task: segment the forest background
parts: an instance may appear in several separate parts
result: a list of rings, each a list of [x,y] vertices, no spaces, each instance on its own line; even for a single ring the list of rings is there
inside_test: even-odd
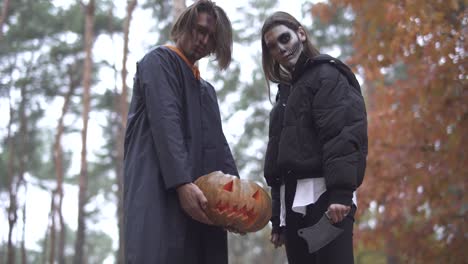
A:
[[[361,82],[367,105],[369,126],[369,157],[365,180],[358,193],[358,210],[354,233],[356,263],[466,263],[468,201],[465,194],[468,177],[467,160],[468,110],[466,60],[468,12],[466,0],[363,0],[293,1],[259,0],[227,1],[217,3],[227,11],[235,30],[234,61],[226,72],[218,72],[208,59],[199,62],[203,77],[214,84],[218,92],[225,133],[234,152],[241,176],[263,184],[263,162],[268,132],[268,113],[272,106],[261,70],[260,29],[266,16],[277,10],[286,10],[301,20],[322,52],[336,56],[351,66]],[[123,263],[121,247],[121,205],[123,134],[136,61],[155,45],[167,43],[174,16],[193,1],[177,0],[91,0],[87,1],[43,0],[2,0],[0,4],[0,255],[0,263]],[[243,236],[229,235],[230,263],[285,263],[284,248],[275,250],[269,242],[270,226],[260,231]],[[271,100],[275,97],[276,87],[272,85]]]

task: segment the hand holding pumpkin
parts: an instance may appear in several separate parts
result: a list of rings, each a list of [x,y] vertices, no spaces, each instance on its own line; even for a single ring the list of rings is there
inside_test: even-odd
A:
[[[207,205],[207,200],[202,191],[195,184],[191,183],[187,183],[180,186],[176,189],[178,194],[179,201],[183,210],[193,219],[203,223],[213,225],[212,221],[208,218],[205,212]]]
[[[204,194],[207,200],[206,214],[213,223],[215,225],[221,226],[236,233],[244,233],[257,231],[263,228],[270,220],[272,211],[271,204],[271,199],[266,191],[261,187],[252,181],[240,179],[237,177],[217,171],[198,178],[195,183]]]

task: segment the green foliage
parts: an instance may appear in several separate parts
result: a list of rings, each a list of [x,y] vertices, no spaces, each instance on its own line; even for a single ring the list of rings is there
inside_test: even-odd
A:
[[[112,255],[113,251],[112,246],[112,238],[100,231],[92,231],[88,232],[86,245],[86,254],[88,263],[103,263],[106,258]]]
[[[172,2],[165,0],[145,0],[141,5],[143,9],[150,9],[153,13],[153,17],[156,17],[154,25],[155,25],[153,30],[158,33],[158,38],[153,45],[160,45],[164,44],[168,42],[170,38],[170,31],[172,26],[173,20],[171,15],[172,9]]]
[[[26,249],[26,263],[42,263],[43,257],[41,252],[39,251],[34,250]],[[7,263],[7,246],[6,242],[0,244],[0,263]],[[15,263],[22,263],[21,254],[21,247],[15,247],[15,253],[16,251],[15,258]]]
[[[101,231],[90,230],[89,229],[85,247],[85,255],[88,255],[87,263],[103,263],[106,258],[112,255],[112,239],[106,234]],[[49,236],[50,229],[45,234],[44,238],[38,241],[37,240],[37,245],[43,250],[39,251],[28,251],[27,255],[28,257],[28,263],[45,263],[45,260],[49,260],[51,243]],[[75,232],[67,225],[65,225],[65,263],[72,263],[74,251]],[[56,236],[56,243],[55,248],[56,256],[59,249],[58,240],[59,234],[57,231]]]
[[[8,172],[7,174],[8,169],[7,164],[8,166],[8,160],[9,156],[8,155],[4,150],[0,151],[0,193],[7,191],[8,183],[9,185],[8,178]]]
[[[338,50],[339,54],[338,58],[345,61],[353,55],[354,49],[352,45],[354,14],[350,8],[340,7],[326,14],[319,14],[320,10],[313,12],[312,21],[312,25],[306,28],[312,38],[312,42],[314,43],[321,53],[326,53]],[[309,11],[313,5],[305,5],[305,10]]]
[[[233,21],[233,26],[235,30],[234,35],[234,41],[237,43],[249,44],[259,40],[259,32],[261,32],[261,27],[263,22],[270,13],[272,13],[273,8],[277,5],[278,1],[262,0],[249,0],[247,5],[240,7],[237,11],[239,18]]]
[[[269,225],[263,229],[254,233],[249,233],[245,235],[229,234],[228,238],[229,250],[229,263],[232,264],[256,263],[275,264],[283,264],[288,262],[284,253],[285,249],[284,246],[276,249],[270,241],[270,234],[271,230]]]
[[[268,133],[268,127],[264,125],[268,118],[269,111],[268,106],[269,105],[265,81],[262,73],[260,61],[260,53],[252,54],[252,72],[247,73],[242,73],[241,68],[241,63],[245,63],[234,57],[232,65],[224,72],[220,72],[216,69],[213,70],[214,74],[215,86],[218,90],[219,98],[222,104],[230,98],[239,98],[232,105],[228,113],[222,112],[225,122],[229,122],[229,119],[242,112],[249,115],[244,124],[244,132],[239,136],[231,147],[234,153],[235,159],[240,171],[241,177],[261,181],[263,181],[263,156]],[[258,39],[264,19],[272,12],[278,1],[265,1],[249,1],[248,4],[238,9],[238,19],[233,21],[234,35],[234,43],[247,47],[254,44]]]
[[[229,94],[234,93],[239,89],[238,84],[239,86],[240,72],[241,72],[240,67],[240,63],[237,61],[233,61],[229,67],[226,72],[214,71],[213,83],[215,87],[221,87],[217,93],[218,98],[222,103],[226,98]]]
[[[266,141],[268,137],[268,130],[267,121],[269,117],[269,110],[265,106],[270,104],[267,98],[266,88],[264,88],[266,85],[260,69],[258,64],[252,75],[252,84],[244,84],[240,99],[234,107],[235,111],[246,111],[249,115],[244,124],[244,132],[235,145],[233,150],[236,158],[236,162],[240,170],[244,170],[240,177],[250,178],[251,180],[264,181],[263,176],[263,160],[266,147]]]
[[[18,1],[10,1],[11,6],[9,12],[10,15],[6,21],[8,28],[6,36],[6,43],[20,44],[24,41],[43,38],[43,36],[53,35],[58,27],[60,21],[58,17],[52,15],[54,7],[50,1],[16,0]]]
[[[116,146],[119,144],[117,135],[119,130],[122,129],[122,124],[116,112],[116,106],[120,97],[115,91],[107,90],[104,94],[98,96],[96,102],[96,109],[100,109],[101,113],[107,116],[107,122],[103,125],[101,127],[103,131],[103,146],[94,153],[96,157],[96,162],[93,163],[91,171],[93,176],[93,181],[95,186],[90,186],[90,193],[98,194],[99,190],[104,191],[105,196],[107,199],[111,199],[110,195],[114,195],[113,190],[115,186],[115,171],[117,164],[117,157]]]
[[[59,106],[56,117],[60,116],[63,99],[71,87],[75,88],[68,113],[66,117],[64,135],[74,132],[79,132],[80,127],[81,101],[81,87],[84,51],[83,51],[84,12],[78,1],[67,7],[55,7],[51,1],[19,0],[11,2],[0,47],[0,103],[11,101],[13,109],[11,123],[13,146],[15,154],[12,165],[15,179],[21,170],[38,180],[38,185],[46,190],[50,189],[56,176],[52,153],[55,139],[57,120],[44,121],[43,116],[50,104],[60,102],[53,107]],[[95,37],[101,34],[114,34],[122,31],[123,19],[110,15],[114,7],[112,1],[96,1]],[[89,168],[91,190],[88,195],[90,200],[97,194],[112,192],[112,181],[108,176],[108,169],[99,163],[90,163]],[[88,263],[101,263],[112,251],[111,239],[102,234],[89,231],[87,251],[93,255],[88,258]],[[11,150],[5,143],[0,149],[0,192],[7,191],[8,183],[6,178]],[[68,171],[71,164],[72,153],[64,150],[63,161],[65,181],[72,182],[75,175],[71,175]],[[47,253],[45,248],[43,254],[27,253],[32,263],[43,262]],[[99,63],[94,63],[93,82],[97,83],[99,70],[103,65]],[[20,133],[21,113],[25,115],[26,132],[25,137]],[[68,243],[68,250],[73,250],[73,237]],[[3,133],[1,141],[6,143],[6,136]],[[96,216],[97,211],[87,213],[91,216]],[[67,262],[71,262],[71,256],[67,256]],[[20,158],[26,161],[23,167]],[[62,142],[68,145],[73,142]],[[74,234],[71,230],[68,235]],[[48,122],[47,126],[41,125]]]

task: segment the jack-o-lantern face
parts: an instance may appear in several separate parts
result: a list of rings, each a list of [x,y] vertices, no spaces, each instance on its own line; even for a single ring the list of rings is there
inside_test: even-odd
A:
[[[214,224],[225,227],[231,227],[240,232],[252,232],[260,230],[267,224],[271,217],[271,199],[267,192],[261,187],[252,181],[246,180],[242,180],[234,176],[217,171],[206,175],[202,176],[195,181],[195,184],[202,190],[208,201],[207,211],[207,215]]]

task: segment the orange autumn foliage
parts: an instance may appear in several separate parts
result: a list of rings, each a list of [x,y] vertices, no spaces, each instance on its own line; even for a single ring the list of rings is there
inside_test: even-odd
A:
[[[414,0],[410,1],[392,0],[383,1],[365,0],[330,0],[330,4],[321,4],[312,8],[312,15],[318,16],[323,20],[339,7],[350,8],[355,16],[353,42],[355,51],[348,63],[362,70],[366,88],[369,125],[369,155],[365,181],[359,192],[360,222],[356,240],[371,249],[382,250],[392,263],[462,263],[468,258],[466,247],[468,230],[465,221],[468,217],[468,200],[465,194],[468,177],[468,92],[466,68],[468,64],[466,57],[468,29],[467,0]],[[368,225],[367,220],[375,220],[375,224]]]

